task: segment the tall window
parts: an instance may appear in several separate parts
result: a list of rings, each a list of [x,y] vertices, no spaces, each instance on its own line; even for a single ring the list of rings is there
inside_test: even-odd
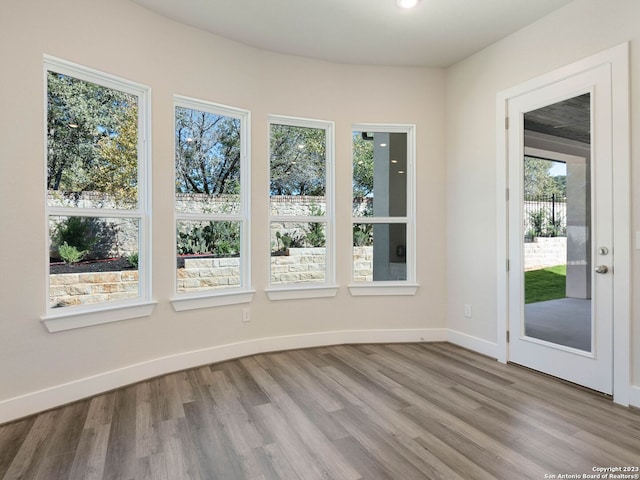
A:
[[[402,286],[415,283],[414,208],[414,159],[415,143],[414,126],[374,125],[355,125],[352,132],[353,150],[353,206],[353,286],[371,284],[390,286]],[[365,291],[352,288],[352,293]]]
[[[278,291],[306,288],[333,287],[333,200],[332,196],[333,158],[333,123],[287,117],[270,116],[270,241],[271,245],[270,268],[271,299],[291,297],[280,297]],[[334,295],[333,290],[323,291],[318,288],[312,296]]]
[[[148,88],[63,61],[48,57],[45,62],[46,98],[46,199],[48,226],[49,285],[48,318],[93,311],[98,307],[127,307],[149,299],[148,187],[146,129]]]
[[[176,96],[175,103],[175,205],[176,227],[176,290],[178,297],[187,298],[236,294],[247,291],[249,286],[248,229],[249,186],[248,179],[248,122],[249,112],[206,102]],[[176,309],[192,308],[245,301],[236,297],[232,300],[218,300],[201,303],[173,301]]]

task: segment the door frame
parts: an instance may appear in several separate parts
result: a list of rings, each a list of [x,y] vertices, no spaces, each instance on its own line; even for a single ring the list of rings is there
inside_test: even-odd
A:
[[[498,361],[505,363],[509,361],[507,337],[509,322],[509,245],[508,134],[508,108],[509,100],[605,64],[609,64],[611,68],[612,112],[612,125],[613,237],[614,260],[613,299],[613,398],[615,403],[628,406],[630,401],[631,373],[630,355],[631,349],[631,270],[630,142],[629,42],[627,42],[530,80],[497,94],[496,112],[497,208],[496,212],[497,224],[497,345]]]

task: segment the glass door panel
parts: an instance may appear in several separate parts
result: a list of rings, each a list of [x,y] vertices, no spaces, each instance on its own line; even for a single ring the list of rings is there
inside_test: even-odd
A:
[[[524,114],[525,146],[523,183],[524,283],[524,336],[542,341],[587,352],[592,352],[592,269],[591,240],[592,236],[591,205],[591,176],[590,155],[580,156],[562,154],[576,145],[583,149],[590,147],[590,94],[586,93]]]

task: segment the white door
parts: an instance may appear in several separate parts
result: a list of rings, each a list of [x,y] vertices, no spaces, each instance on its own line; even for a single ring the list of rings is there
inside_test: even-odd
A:
[[[608,394],[613,394],[613,211],[611,66],[605,64],[508,99],[508,223],[509,265],[508,360]]]

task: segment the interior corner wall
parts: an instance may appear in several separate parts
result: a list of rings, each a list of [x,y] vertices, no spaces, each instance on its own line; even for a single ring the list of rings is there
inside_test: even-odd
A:
[[[497,340],[497,273],[496,243],[498,234],[496,212],[497,195],[503,195],[496,182],[496,99],[498,93],[531,79],[627,41],[631,43],[631,126],[640,123],[640,33],[638,26],[640,3],[636,0],[575,0],[568,5],[451,67],[447,71],[446,141],[447,155],[447,267],[448,315],[447,325],[450,330],[495,344]],[[633,385],[640,384],[640,249],[632,252],[633,331],[631,351],[632,359]],[[640,231],[640,134],[632,127],[631,164],[632,172],[632,231]],[[473,318],[464,318],[464,304],[472,304]]]
[[[52,392],[78,387],[73,395],[56,397],[61,401],[111,388],[122,382],[139,380],[139,375],[163,373],[158,369],[213,359],[205,352],[245,352],[355,340],[397,341],[415,336],[416,341],[434,331],[441,335],[446,326],[445,245],[444,70],[341,65],[266,52],[245,46],[174,22],[146,10],[128,0],[89,2],[82,0],[32,0],[21,2],[4,2],[0,8],[0,185],[0,256],[0,422],[55,401]],[[152,316],[49,334],[40,321],[47,301],[45,282],[47,271],[44,206],[45,165],[43,55],[51,55],[152,87],[152,111],[153,297],[158,303]],[[173,94],[178,94],[250,110],[252,115],[252,202],[252,283],[257,292],[251,304],[176,312],[170,306],[175,276],[173,208]],[[268,114],[290,115],[336,122],[337,283],[341,286],[335,298],[282,301],[269,301],[264,291],[268,282],[269,256],[268,201]],[[351,281],[351,125],[355,123],[397,123],[417,125],[417,266],[419,289],[415,296],[379,297],[351,297],[346,287]],[[242,323],[242,308],[251,307],[251,323]],[[22,410],[2,411],[9,405],[25,405]]]

